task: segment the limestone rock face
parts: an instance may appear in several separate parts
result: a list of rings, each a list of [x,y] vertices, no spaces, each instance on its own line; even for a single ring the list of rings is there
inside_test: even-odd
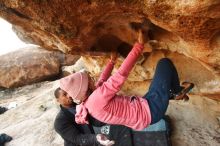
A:
[[[44,80],[59,74],[60,64],[58,57],[57,57],[48,51],[44,50],[45,49],[33,48],[26,48],[21,51],[18,51],[20,50],[4,55],[2,55],[0,61],[0,87],[5,87],[7,88],[12,87],[16,87],[36,82]]]
[[[56,76],[60,73],[60,67],[62,66],[71,65],[75,63],[80,57],[79,55],[65,54],[61,52],[57,51],[48,51],[42,48],[33,46],[29,47],[18,50],[4,55],[0,57],[0,87],[4,87],[8,88],[13,87],[17,87],[37,82],[45,80],[51,79]]]
[[[57,113],[59,109],[59,105],[56,102],[54,96],[54,91],[56,87],[55,84],[58,84],[55,82],[43,82],[45,83],[40,83],[23,87],[17,88],[14,91],[16,92],[11,92],[11,90],[5,92],[3,91],[0,92],[0,98],[1,96],[0,105],[6,107],[12,102],[17,102],[17,107],[9,110],[1,115],[0,119],[1,125],[0,130],[1,128],[1,133],[6,133],[14,138],[12,142],[6,144],[6,146],[20,146],[18,145],[27,146],[63,146],[64,142],[62,138],[55,132],[54,127],[54,121]]]
[[[137,33],[131,26],[131,24],[141,24],[143,28],[149,29],[149,39],[158,41],[153,45],[152,52],[143,54],[130,74],[128,79],[123,86],[121,93],[129,95],[143,95],[147,92],[155,70],[156,63],[160,58],[167,57],[171,59],[177,68],[181,81],[190,81],[195,83],[195,87],[189,94],[190,99],[188,102],[178,101],[171,101],[169,106],[168,113],[172,119],[173,134],[172,139],[173,145],[183,146],[188,145],[211,145],[215,146],[220,144],[219,136],[220,130],[220,108],[219,104],[220,96],[220,0],[122,0],[7,0],[0,0],[0,17],[1,17],[13,24],[13,28],[19,38],[28,43],[36,44],[48,50],[58,50],[70,54],[78,54],[83,56],[74,66],[70,66],[65,70],[72,72],[82,69],[87,69],[96,80],[109,59],[109,51],[116,49],[120,55],[115,66],[114,73],[130,50],[137,38]],[[13,101],[17,101],[18,107],[10,110],[0,117],[0,127],[1,131],[13,136],[14,140],[8,144],[12,146],[21,145],[48,145],[59,146],[63,145],[63,141],[53,129],[53,121],[59,108],[54,102],[53,92],[55,91],[54,82],[27,86],[13,91],[8,90],[0,91],[0,97],[5,97],[0,100],[0,106],[6,106]],[[55,75],[59,73],[60,64],[70,65],[74,59],[59,54],[53,55],[41,52],[34,52],[35,55],[22,55],[22,51],[5,56],[0,57],[6,61],[0,61],[0,86],[5,87],[15,87],[41,80]],[[45,111],[40,108],[46,107]],[[24,52],[28,51],[24,48]]]
[[[146,58],[139,58],[144,61],[142,63],[138,61],[134,68],[130,73],[128,78],[124,85],[122,90],[123,94],[133,95],[134,94],[143,96],[147,91],[154,74],[156,67],[157,62],[162,58],[166,57],[171,59],[176,67],[178,72],[179,76],[181,82],[188,81],[193,82],[195,85],[191,93],[196,94],[202,94],[215,95],[215,94],[219,95],[220,87],[220,80],[219,76],[215,76],[213,72],[212,72],[202,65],[197,61],[187,57],[179,53],[175,53],[168,51],[158,50],[148,54]],[[78,71],[83,67],[85,69],[97,80],[107,63],[110,58],[106,57],[90,57],[86,56],[80,58],[75,65],[69,68],[69,73],[71,68],[73,72]],[[119,57],[116,62],[115,67],[112,73],[114,73],[119,67],[123,61],[123,57]]]
[[[188,1],[182,0],[166,0],[162,1],[152,0],[111,0],[107,1],[93,0],[82,1],[78,0],[73,1],[69,0],[64,1],[60,0],[37,0],[33,1],[27,0],[1,0],[0,5],[0,16],[12,23],[15,31],[20,38],[27,42],[37,44],[45,48],[60,50],[64,52],[77,53],[85,54],[86,52],[95,50],[94,45],[100,40],[109,47],[101,48],[101,51],[105,51],[120,44],[122,41],[131,44],[136,40],[136,33],[131,29],[130,24],[147,20],[151,21],[150,30],[150,38],[159,40],[157,48],[167,49],[180,52],[200,62],[207,68],[217,74],[219,74],[220,70],[219,64],[220,60],[219,54],[220,42],[220,1],[216,0],[205,0],[201,1],[195,0]]]

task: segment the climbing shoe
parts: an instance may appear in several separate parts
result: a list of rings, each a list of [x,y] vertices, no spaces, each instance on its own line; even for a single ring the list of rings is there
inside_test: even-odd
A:
[[[183,88],[179,93],[175,94],[174,95],[174,99],[177,100],[183,100],[181,99],[185,100],[189,100],[189,98],[186,94],[194,87],[194,84],[189,82],[183,82],[182,84]]]

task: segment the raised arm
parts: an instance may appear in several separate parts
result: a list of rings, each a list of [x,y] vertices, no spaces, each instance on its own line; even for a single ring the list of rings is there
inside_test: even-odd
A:
[[[97,88],[103,84],[103,82],[104,82],[108,79],[111,74],[112,71],[114,67],[115,62],[117,58],[117,52],[113,51],[115,52],[111,52],[111,58],[104,70],[101,74],[96,84],[96,88]]]
[[[104,82],[108,79],[111,74],[112,71],[114,67],[114,63],[110,60],[104,70],[101,74],[95,86],[97,87],[95,88],[97,88],[103,84],[103,82]]]
[[[134,44],[133,48],[128,55],[118,70],[119,73],[125,77],[127,77],[135,64],[138,58],[142,52],[144,48],[144,38],[142,30],[139,30],[138,37],[138,42]]]
[[[127,78],[134,65],[135,65],[138,58],[141,54],[143,49],[144,48],[142,44],[138,43],[134,43],[136,44],[134,45],[132,50],[130,52],[126,58],[123,62],[119,69],[118,68],[118,73],[124,77]]]
[[[102,84],[103,85],[99,87],[89,96],[94,96],[91,98],[95,98],[97,100],[93,100],[95,105],[102,105],[102,107],[108,105],[109,102],[121,88],[123,84],[127,78],[129,74],[129,73],[132,69],[141,53],[144,48],[143,44],[142,43],[143,39],[139,38],[142,37],[142,31],[140,35],[139,33],[138,43],[135,43],[132,49],[129,53],[116,73],[115,73],[106,81]],[[101,106],[100,107],[101,109]]]
[[[133,48],[124,61],[121,66],[116,73],[115,72],[112,76],[93,92],[91,96],[92,96],[96,99],[95,102],[97,105],[101,105],[104,106],[108,104],[109,100],[111,100],[115,95],[121,88],[123,84],[127,78],[129,73],[132,69],[133,66],[135,65],[136,61],[141,53],[143,49],[143,45],[139,43],[136,43]]]

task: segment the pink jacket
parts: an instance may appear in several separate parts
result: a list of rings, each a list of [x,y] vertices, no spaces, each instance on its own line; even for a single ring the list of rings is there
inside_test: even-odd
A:
[[[105,123],[111,124],[124,125],[133,129],[139,130],[143,129],[149,125],[151,121],[151,116],[149,106],[147,100],[141,97],[133,97],[135,96],[130,97],[116,94],[121,88],[123,84],[127,78],[130,72],[135,64],[143,49],[143,45],[136,43],[116,73],[111,76],[110,75],[112,71],[114,64],[110,61],[104,71],[101,75],[97,85],[100,85],[88,98],[85,102],[77,106],[76,111],[77,109],[76,119],[75,117],[77,123],[82,124],[87,123],[86,116],[87,118],[87,112],[96,119]]]

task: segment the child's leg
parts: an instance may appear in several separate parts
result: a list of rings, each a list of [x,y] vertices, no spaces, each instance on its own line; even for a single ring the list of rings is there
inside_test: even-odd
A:
[[[176,68],[172,62],[171,60],[170,62],[173,69],[172,70],[173,72],[172,77],[171,88],[171,92],[175,94],[179,93],[183,88],[184,87],[180,86],[180,83],[178,74]]]
[[[151,85],[149,89],[154,88],[152,87],[156,85],[156,87],[158,86],[158,82],[166,82],[167,85],[169,89],[173,91],[174,93],[178,93],[179,92],[184,88],[180,86],[180,84],[179,77],[176,69],[174,65],[170,59],[167,58],[163,58],[158,61],[155,72]]]
[[[175,67],[171,61],[167,58],[163,58],[158,62],[154,76],[150,87],[148,92],[144,97],[148,100],[149,108],[150,106],[152,120],[151,124],[153,124],[159,121],[164,115],[167,109],[169,103],[170,95],[170,90],[172,90],[176,93],[180,91],[181,91],[182,87],[180,85],[178,75]]]

